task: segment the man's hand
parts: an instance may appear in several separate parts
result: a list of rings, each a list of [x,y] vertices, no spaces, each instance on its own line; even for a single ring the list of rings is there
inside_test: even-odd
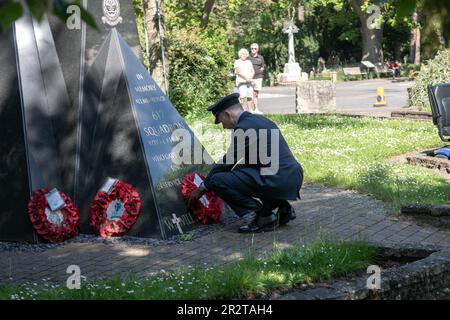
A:
[[[191,192],[191,193],[188,200],[188,206],[191,207],[191,205],[197,201],[203,194],[203,192],[198,188]]]

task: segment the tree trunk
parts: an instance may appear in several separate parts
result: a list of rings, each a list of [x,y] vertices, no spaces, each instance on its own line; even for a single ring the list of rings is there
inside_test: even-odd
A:
[[[421,38],[421,33],[419,28],[417,28],[416,31],[415,49],[414,64],[418,66],[421,62],[420,46]]]
[[[163,92],[167,94],[168,90],[168,80],[169,70],[167,52],[167,42],[165,36],[165,32],[163,17],[163,10],[161,1],[157,0],[144,0],[144,21],[149,43],[149,62],[150,72],[153,78]],[[158,7],[160,11],[161,22],[158,21]],[[161,38],[163,39],[162,46],[161,45]],[[166,79],[163,77],[166,76]]]
[[[205,4],[204,9],[202,14],[200,27],[203,29],[207,27],[209,19],[209,17],[212,11],[214,6],[215,0],[207,0]]]
[[[361,6],[364,2],[364,0],[352,0],[352,6],[360,20],[361,24],[360,30],[363,44],[362,57],[362,61],[366,60],[370,61],[374,64],[381,63],[383,62],[382,41],[383,30],[381,24],[378,28],[374,26],[370,25],[371,18],[373,18],[374,13],[366,13],[361,10]]]
[[[414,12],[412,16],[413,23],[415,27],[414,28],[411,32],[410,51],[410,56],[409,58],[410,62],[416,64],[414,65],[419,65],[420,63],[420,30],[418,24],[418,16],[417,12]]]

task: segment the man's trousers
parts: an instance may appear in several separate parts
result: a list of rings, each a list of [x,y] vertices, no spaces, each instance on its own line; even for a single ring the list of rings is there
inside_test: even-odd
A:
[[[270,197],[270,190],[264,190],[257,184],[253,178],[238,170],[234,171],[218,172],[211,177],[208,187],[208,191],[213,191],[232,208],[237,215],[242,217],[246,214],[254,211],[261,216],[267,216],[271,214],[274,209],[286,203],[286,200],[274,199]],[[260,201],[256,200],[257,197]]]

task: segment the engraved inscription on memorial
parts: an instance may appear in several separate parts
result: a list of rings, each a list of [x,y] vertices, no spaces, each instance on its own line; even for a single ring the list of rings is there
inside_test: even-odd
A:
[[[165,238],[187,232],[198,223],[187,209],[186,202],[181,193],[181,187],[184,176],[192,171],[207,174],[211,166],[200,162],[200,165],[176,164],[173,160],[179,155],[174,152],[174,147],[180,139],[171,135],[175,130],[183,129],[190,133],[187,142],[192,147],[199,144],[192,131],[184,120],[176,110],[117,31],[113,29],[103,44],[99,54],[88,73],[86,81],[86,104],[83,108],[82,142],[85,146],[82,150],[82,168],[86,173],[87,177],[81,187],[82,191],[89,190],[109,176],[113,176],[133,185],[137,188],[142,200],[141,215],[133,230],[139,236],[155,236],[155,229]]]

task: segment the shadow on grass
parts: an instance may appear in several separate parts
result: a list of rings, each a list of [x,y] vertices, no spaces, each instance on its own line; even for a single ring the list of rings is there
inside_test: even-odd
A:
[[[380,200],[391,203],[395,211],[398,212],[402,204],[442,204],[450,201],[450,185],[443,180],[437,177],[430,177],[430,179],[419,181],[413,177],[409,177],[408,174],[404,175],[400,175],[393,171],[392,167],[379,165],[374,165],[369,168],[359,176],[356,186],[357,190],[371,194]]]
[[[408,204],[443,204],[450,203],[450,184],[440,177],[425,172],[422,174],[416,174],[414,166],[405,165],[397,167],[380,163],[374,163],[354,177],[350,177],[341,175],[336,175],[330,171],[315,177],[310,183],[319,184],[328,187],[335,187],[352,190],[370,195],[376,199],[380,200],[391,206],[394,212],[399,212],[401,205]],[[426,169],[420,168],[421,171]]]

